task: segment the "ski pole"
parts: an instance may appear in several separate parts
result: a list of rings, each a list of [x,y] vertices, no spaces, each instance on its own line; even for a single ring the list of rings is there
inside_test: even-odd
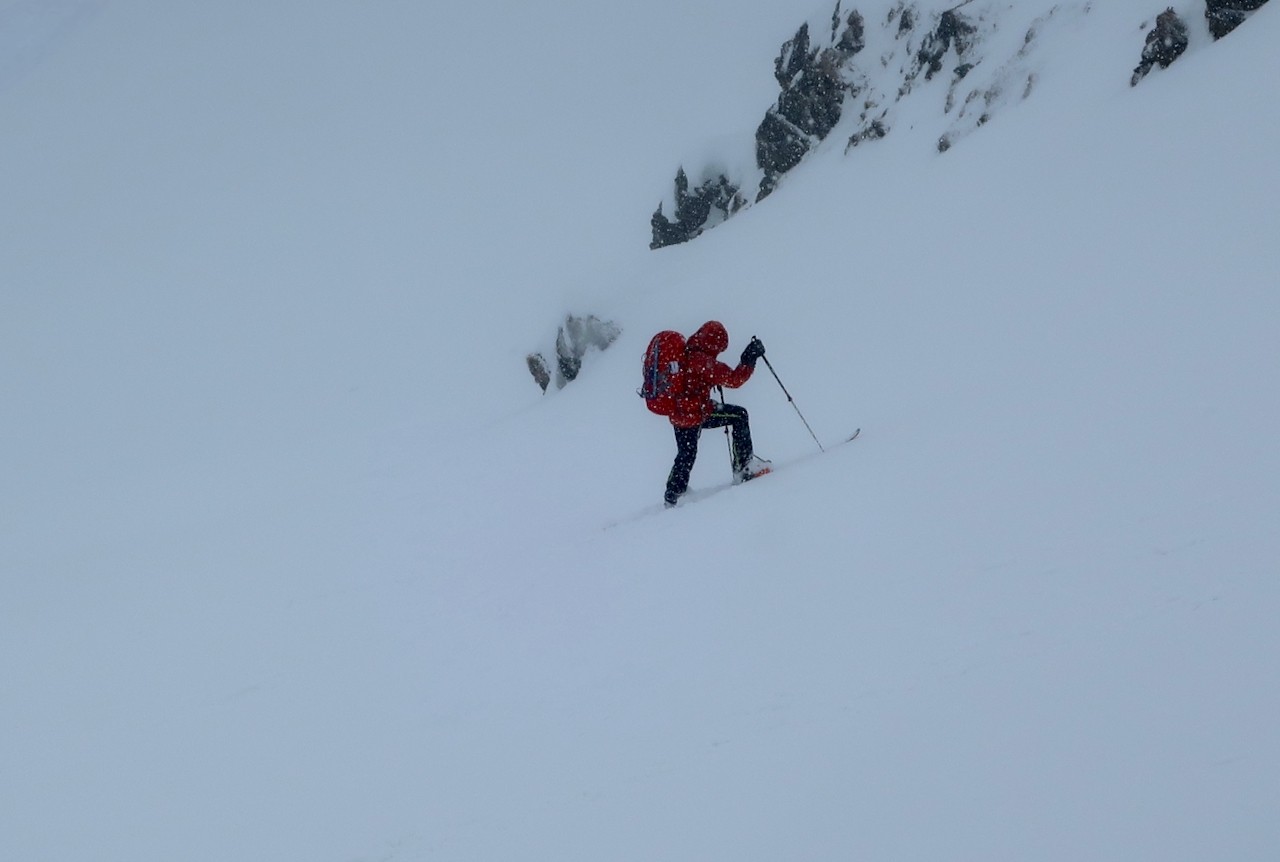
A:
[[[778,376],[776,372],[766,356],[761,355],[761,357],[775,378],[788,400],[796,411],[807,429],[819,447],[821,452],[826,452],[820,441],[799,409],[794,400]]]
[[[731,467],[736,464],[735,452],[729,426],[725,424],[724,429],[729,452]],[[725,399],[722,385],[717,387],[722,408],[725,403]]]

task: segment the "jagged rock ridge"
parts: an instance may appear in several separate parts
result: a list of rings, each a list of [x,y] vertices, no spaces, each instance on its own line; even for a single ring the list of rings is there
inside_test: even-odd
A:
[[[949,57],[955,60],[954,86],[981,59],[976,55],[989,11],[962,11],[972,0],[938,13],[924,14],[914,2],[899,0],[879,25],[869,25],[864,13],[838,0],[824,33],[804,22],[784,44],[774,62],[774,76],[781,90],[774,105],[767,110],[755,133],[755,175],[738,178],[719,173],[703,178],[693,190],[683,167],[678,171],[675,184],[675,219],[667,218],[664,202],[651,216],[652,249],[690,240],[749,204],[759,202],[773,192],[784,175],[793,169],[851,115],[857,127],[851,132],[846,149],[890,134],[892,106],[910,94],[918,78],[928,81],[943,71]],[[859,62],[873,42],[885,47],[878,56]],[[755,192],[749,201],[744,190],[753,187]],[[949,98],[948,111],[958,103]]]
[[[1048,31],[1090,12],[1095,0],[1063,0],[1031,23],[1016,48],[988,48],[989,37],[1007,24],[1016,7],[993,0],[966,0],[948,8],[923,9],[921,0],[897,0],[878,23],[838,0],[827,28],[804,22],[784,44],[774,62],[774,74],[781,92],[756,128],[754,168],[735,175],[720,168],[702,171],[693,187],[683,166],[676,173],[673,218],[666,216],[664,201],[651,216],[652,250],[687,241],[773,193],[782,179],[840,127],[847,131],[846,153],[866,143],[887,138],[893,131],[897,106],[914,94],[943,88],[940,107],[948,122],[935,147],[944,154],[960,139],[988,123],[1002,108],[1029,98],[1037,86],[1037,70],[1032,58]],[[1135,85],[1156,66],[1164,68],[1181,56],[1191,42],[1184,16],[1170,7],[1155,17],[1155,26],[1146,33],[1140,61],[1130,80]],[[1221,39],[1267,0],[1199,0],[1212,37]]]

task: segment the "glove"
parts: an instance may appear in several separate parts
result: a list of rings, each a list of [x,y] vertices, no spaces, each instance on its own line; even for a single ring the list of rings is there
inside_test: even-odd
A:
[[[741,355],[741,363],[750,367],[754,368],[757,360],[761,357],[765,355],[765,346],[758,338],[753,337]]]

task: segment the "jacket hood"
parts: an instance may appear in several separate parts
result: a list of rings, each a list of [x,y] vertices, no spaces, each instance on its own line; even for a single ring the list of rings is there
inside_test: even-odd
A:
[[[718,321],[712,320],[703,324],[688,340],[688,349],[698,352],[707,353],[714,356],[722,352],[727,348],[729,339],[726,328]]]

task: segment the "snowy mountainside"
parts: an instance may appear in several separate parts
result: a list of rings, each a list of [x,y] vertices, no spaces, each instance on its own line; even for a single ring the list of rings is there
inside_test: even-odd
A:
[[[970,0],[961,3],[890,0],[849,5],[839,0],[827,17],[809,17],[782,46],[773,63],[780,94],[755,131],[753,155],[745,140],[704,161],[679,168],[673,197],[663,201],[652,216],[652,249],[685,242],[771,194],[788,174],[819,148],[841,146],[851,158],[889,136],[914,138],[894,145],[935,147],[942,152],[1030,97],[1043,82],[1067,78],[1074,92],[1099,94],[1126,76],[1134,86],[1157,64],[1167,68],[1190,47],[1193,55],[1212,41],[1204,4],[1175,12],[1172,6],[1157,20],[1140,7],[1101,6],[1089,0],[1011,4]],[[1213,12],[1243,21],[1250,12]],[[1094,56],[1107,56],[1105,65],[1090,67]],[[1131,60],[1123,59],[1122,43],[1132,46]],[[1141,68],[1129,70],[1141,54]],[[1152,47],[1157,37],[1165,47]]]
[[[1264,7],[1239,31],[1128,87],[1143,32],[1122,3],[1096,7],[1038,50],[1036,95],[940,155],[947,117],[904,99],[894,135],[847,158],[843,141],[818,147],[771,198],[694,242],[650,253],[631,216],[669,166],[663,136],[713,137],[726,115],[653,97],[652,90],[726,108],[665,51],[708,44],[731,18],[752,47],[785,39],[798,11],[771,4],[648,4],[619,41],[613,11],[573,2],[536,16],[526,6],[296,3],[243,10],[183,0],[170,4],[110,3],[4,91],[2,279],[0,541],[0,858],[66,860],[921,859],[996,860],[1270,859],[1280,852],[1277,655],[1280,377],[1274,155],[1280,107],[1257,92],[1280,75],[1280,8]],[[674,449],[670,428],[636,398],[641,351],[652,332],[716,318],[729,327],[731,359],[755,333],[816,433],[827,443],[861,425],[860,440],[822,455],[766,371],[729,396],[750,410],[758,450],[787,469],[672,511],[655,511]],[[615,320],[623,332],[569,387],[542,395],[523,368],[524,344],[568,312]],[[728,481],[723,438],[704,434],[694,489]],[[759,56],[734,43],[706,76],[732,82]],[[461,36],[485,35],[498,62],[477,64]],[[746,112],[761,92],[752,79],[730,101]],[[659,136],[634,114],[671,119]],[[575,49],[610,61],[574,67]]]

